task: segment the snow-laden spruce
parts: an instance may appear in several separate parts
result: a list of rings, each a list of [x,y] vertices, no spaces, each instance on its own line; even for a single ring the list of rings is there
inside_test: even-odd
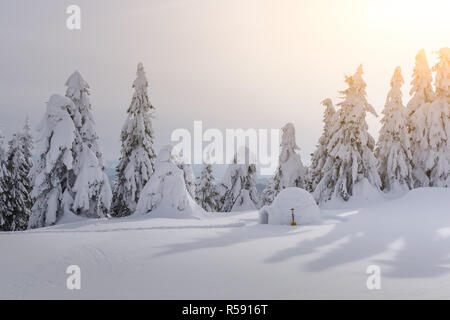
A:
[[[66,92],[66,97],[72,100],[76,108],[76,112],[74,115],[74,122],[80,133],[83,143],[86,143],[88,147],[92,150],[94,154],[98,159],[101,166],[104,167],[104,162],[101,150],[98,143],[99,138],[96,132],[94,118],[92,112],[92,108],[89,97],[90,96],[89,85],[83,78],[79,71],[76,71],[70,76],[66,82],[67,89]]]
[[[135,211],[142,190],[151,177],[154,169],[155,153],[153,148],[154,136],[151,119],[154,108],[149,100],[148,93],[148,83],[143,64],[139,63],[137,69],[137,77],[133,84],[135,90],[130,107],[127,112],[128,116],[124,126],[122,130],[121,137],[122,144],[120,161],[117,167],[117,178],[116,187],[113,198],[112,211],[112,215],[118,217],[130,215]]]
[[[195,200],[205,211],[210,212],[214,212],[219,211],[219,195],[218,188],[215,182],[215,179],[213,175],[212,164],[205,164],[202,169],[201,173],[196,182],[196,196]]]
[[[37,164],[33,168],[34,185],[32,192],[32,196],[35,200],[29,222],[28,228],[36,228],[53,225],[64,214],[70,214],[70,208],[73,200],[70,193],[69,174],[73,167],[73,158],[72,149],[77,132],[69,110],[74,110],[75,106],[70,99],[58,95],[54,95],[48,100],[46,113],[37,128],[37,139],[36,148]]]
[[[279,165],[275,179],[277,185],[278,183],[278,192],[289,187],[297,187],[301,188],[304,187],[305,177],[305,170],[299,152],[300,148],[296,145],[295,128],[292,123],[287,123],[282,129],[281,152],[279,158]]]
[[[377,161],[373,152],[375,145],[375,141],[368,131],[368,126],[365,119],[367,111],[377,116],[373,107],[367,102],[366,95],[366,84],[362,78],[363,70],[360,65],[353,76],[347,77],[345,81],[348,85],[347,89],[341,92],[343,95],[343,101],[338,104],[339,107],[337,124],[330,133],[331,138],[328,144],[328,157],[323,168],[323,175],[314,192],[314,196],[317,201],[321,203],[334,198],[342,199],[346,201],[350,199],[354,194],[354,187],[359,183],[368,183],[376,189],[380,189],[381,183],[377,170]]]
[[[325,109],[323,117],[324,126],[322,134],[318,142],[316,149],[312,155],[311,160],[311,165],[308,170],[307,187],[306,189],[312,193],[316,188],[323,176],[323,169],[328,159],[328,145],[331,137],[330,133],[333,132],[333,128],[337,123],[337,115],[336,110],[331,99],[326,99],[322,101],[322,105],[325,106]]]
[[[143,189],[136,208],[136,214],[141,215],[148,214],[152,217],[181,218],[197,217],[203,215],[204,211],[195,201],[188,192],[184,179],[184,173],[175,162],[175,157],[172,156],[172,146],[164,146],[161,150],[157,157],[155,164],[155,170],[147,183]]]
[[[411,98],[407,105],[407,110],[409,118],[408,125],[411,141],[411,146],[414,183],[414,187],[426,187],[430,185],[429,177],[426,172],[424,161],[428,147],[428,141],[426,140],[425,133],[427,129],[426,116],[429,105],[434,99],[435,94],[432,87],[432,74],[426,56],[425,50],[423,49],[417,53],[415,60],[415,66],[413,74],[413,79],[411,83],[412,87],[410,91]]]
[[[6,155],[4,147],[4,138],[3,134],[0,129],[0,231],[7,231],[8,227],[7,217],[8,207],[8,203],[7,194],[8,186],[7,179],[9,175],[8,171],[6,167]]]
[[[7,183],[7,190],[8,206],[6,214],[7,220],[6,229],[9,231],[27,230],[29,217],[31,213],[32,202],[31,193],[32,188],[30,179],[31,159],[25,152],[24,143],[25,138],[22,133],[15,133],[9,144],[6,162],[8,172]]]
[[[401,72],[401,68],[397,66],[391,80],[391,89],[388,94],[383,112],[382,124],[375,154],[378,161],[378,169],[382,184],[383,191],[403,191],[413,188],[412,168],[411,163],[412,159],[410,147],[410,140],[407,123],[408,119],[406,109],[403,104],[401,88],[404,82]]]
[[[76,177],[74,184],[71,189],[73,196],[72,211],[78,215],[94,218],[103,217],[107,215],[109,211],[112,198],[112,192],[106,175],[99,164],[99,160],[90,148],[85,145],[77,156],[77,167],[73,169]]]
[[[93,218],[106,216],[111,206],[112,193],[108,178],[104,171],[104,166],[103,157],[98,142],[98,136],[95,129],[95,122],[92,113],[92,108],[89,97],[89,86],[80,73],[77,71],[70,76],[66,82],[67,89],[66,93],[66,97],[72,100],[74,109],[70,111],[77,132],[72,150],[74,162],[73,167],[73,174],[70,180],[73,201],[71,209],[76,214]]]
[[[260,199],[256,188],[257,180],[257,173],[256,165],[250,162],[250,153],[249,149],[245,147],[234,156],[232,163],[228,166],[219,188],[220,203],[221,211],[225,212],[251,210],[256,210],[259,206]]]
[[[271,203],[276,196],[285,188],[294,187],[305,188],[305,183],[306,171],[301,159],[300,155],[297,151],[301,149],[296,145],[295,128],[292,123],[287,123],[282,129],[281,152],[279,158],[279,165],[272,181],[267,185],[266,190],[263,191],[262,201],[262,205],[267,205]]]
[[[450,48],[443,48],[438,52],[439,60],[432,70],[436,72],[435,81],[435,87],[436,89],[434,101],[426,106],[423,110],[425,114],[424,119],[426,124],[424,138],[423,142],[420,146],[421,153],[419,158],[427,175],[431,187],[450,187]]]

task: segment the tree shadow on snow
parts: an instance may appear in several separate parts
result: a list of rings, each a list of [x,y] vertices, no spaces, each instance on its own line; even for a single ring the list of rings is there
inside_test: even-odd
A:
[[[212,237],[206,237],[198,238],[190,242],[177,243],[161,247],[165,249],[153,256],[157,257],[190,251],[211,248],[215,248],[226,247],[247,242],[255,241],[260,239],[277,238],[291,236],[297,231],[285,226],[270,226],[273,227],[268,229],[266,225],[254,225],[242,227],[232,228],[222,233],[217,237],[217,234]],[[302,233],[305,233],[309,231],[303,230]]]
[[[305,264],[304,268],[309,271],[319,271],[372,257],[373,264],[380,264],[380,267],[387,266],[382,275],[399,278],[432,277],[441,275],[450,271],[450,223],[449,200],[445,200],[445,196],[439,200],[448,202],[436,204],[432,196],[415,197],[416,192],[412,191],[406,198],[389,201],[380,205],[360,209],[358,214],[353,215],[345,222],[337,223],[334,229],[325,235],[314,239],[300,242],[297,246],[284,249],[265,261],[269,263],[277,263],[298,256],[315,253],[320,256]]]
[[[354,262],[367,260],[371,264],[381,265],[383,276],[402,278],[435,277],[450,272],[450,211],[450,199],[446,198],[447,193],[434,197],[436,191],[421,189],[419,193],[412,191],[403,198],[389,201],[359,209],[350,215],[324,215],[325,225],[330,225],[331,219],[334,227],[323,235],[319,234],[308,235],[294,246],[292,246],[292,237],[300,237],[315,230],[317,226],[302,227],[294,229],[284,226],[255,225],[231,228],[217,234],[195,239],[190,242],[177,243],[161,247],[163,250],[152,257],[158,257],[195,250],[211,248],[220,248],[263,239],[286,237],[286,245],[278,241],[270,249],[276,248],[277,252],[264,260],[265,263],[278,263],[291,259],[313,254],[305,258],[299,267],[311,272],[317,272]]]

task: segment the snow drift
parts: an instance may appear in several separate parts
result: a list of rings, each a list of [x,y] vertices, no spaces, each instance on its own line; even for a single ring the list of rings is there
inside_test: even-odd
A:
[[[275,199],[272,205],[263,207],[260,211],[259,214],[260,223],[265,224],[273,224],[290,225],[292,221],[292,213],[291,209],[294,209],[294,217],[297,224],[309,224],[314,223],[320,220],[320,210],[311,194],[306,191],[306,190],[294,187],[291,187],[283,190]]]
[[[365,177],[362,181],[356,183],[353,188],[353,194],[351,198],[347,201],[343,200],[341,197],[337,196],[331,197],[333,198],[320,206],[323,209],[341,209],[348,208],[363,207],[383,202],[386,199],[399,197],[405,194],[405,192],[400,190],[395,191],[393,190],[389,193],[384,194],[384,193],[380,191],[371,184]]]

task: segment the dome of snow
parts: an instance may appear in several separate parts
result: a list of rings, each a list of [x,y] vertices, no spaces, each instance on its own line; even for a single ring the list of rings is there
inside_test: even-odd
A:
[[[276,197],[271,206],[266,206],[261,209],[259,214],[260,216],[260,223],[266,224],[285,225],[290,225],[292,221],[292,209],[294,209],[294,215],[296,223],[300,225],[313,223],[320,220],[320,210],[311,194],[306,191],[306,190],[294,187],[284,189],[277,197]]]

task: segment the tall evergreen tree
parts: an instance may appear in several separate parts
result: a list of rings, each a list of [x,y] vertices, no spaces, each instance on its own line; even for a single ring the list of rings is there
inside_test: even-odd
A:
[[[71,199],[69,181],[69,174],[73,167],[73,157],[72,148],[76,137],[77,131],[71,116],[71,111],[75,108],[71,100],[58,95],[53,95],[47,104],[47,110],[37,129],[38,134],[37,138],[36,153],[38,158],[37,163],[33,168],[34,185],[33,187],[32,196],[35,200],[29,222],[28,228],[37,228],[55,224],[63,214],[70,213]]]
[[[410,147],[410,139],[407,124],[407,113],[402,101],[402,95],[401,88],[404,82],[401,72],[401,68],[397,67],[391,80],[391,89],[387,96],[385,107],[383,111],[384,116],[381,121],[383,125],[380,131],[380,134],[375,154],[378,161],[378,169],[382,183],[382,189],[385,191],[400,190],[407,190],[413,188],[412,168],[411,164],[412,158]]]
[[[32,205],[31,192],[31,183],[29,179],[30,173],[30,159],[27,159],[23,143],[24,141],[22,134],[15,134],[9,143],[9,147],[7,157],[7,169],[9,173],[7,179],[8,191],[7,189],[8,205],[8,210],[6,214],[8,219],[7,226],[7,231],[14,231],[25,230],[27,227]]]
[[[33,174],[33,165],[34,167],[33,159],[33,155],[34,143],[30,121],[27,115],[25,122],[22,132],[20,136],[22,149],[24,158],[24,162],[23,164],[25,172],[27,172],[26,182],[24,185],[28,193],[30,202],[29,207],[29,214],[31,216],[31,209],[34,203],[34,199],[31,196],[33,188],[33,183],[34,179]],[[28,226],[29,217],[28,215],[27,225],[25,228]]]
[[[362,78],[363,70],[360,65],[356,73],[345,80],[348,85],[347,89],[341,92],[344,96],[342,102],[337,105],[341,107],[338,112],[338,119],[337,124],[330,134],[331,138],[328,144],[328,157],[323,168],[323,175],[314,192],[314,196],[318,202],[323,202],[335,197],[345,200],[349,200],[354,194],[354,186],[365,179],[374,187],[378,189],[381,184],[380,178],[377,171],[377,161],[373,152],[375,145],[375,141],[368,132],[368,126],[365,119],[367,111],[377,116],[374,108],[366,101],[366,84]]]
[[[8,181],[9,173],[6,166],[6,156],[4,148],[4,137],[0,129],[0,230],[7,231],[8,227],[7,214],[9,210],[8,205],[7,190],[8,192]]]
[[[428,105],[423,110],[425,123],[424,138],[420,147],[423,152],[419,158],[425,171],[431,187],[446,187],[450,186],[450,48],[443,48],[438,52],[439,60],[433,69],[436,73],[435,83],[436,93],[434,101]]]
[[[25,160],[25,164],[28,168],[26,169],[29,173],[29,181],[32,182],[33,180],[32,172],[33,162],[33,151],[34,145],[31,126],[30,122],[28,117],[27,116],[23,130],[21,136],[20,136]]]
[[[328,144],[331,137],[330,133],[333,132],[333,128],[337,123],[337,117],[336,110],[331,99],[325,99],[322,104],[325,108],[323,118],[324,126],[323,131],[318,143],[315,151],[311,156],[311,165],[308,170],[307,187],[306,189],[310,192],[313,192],[323,176],[323,169],[328,158]]]
[[[66,93],[66,97],[72,100],[74,108],[70,112],[77,131],[72,149],[74,162],[70,183],[73,200],[72,207],[72,211],[77,214],[89,217],[102,217],[106,215],[110,209],[112,194],[108,178],[104,171],[104,166],[103,157],[98,142],[98,136],[95,129],[95,124],[92,112],[92,108],[89,97],[89,85],[77,70],[70,76],[66,82],[67,89]]]
[[[219,210],[219,194],[217,186],[214,178],[211,164],[205,164],[199,177],[196,183],[196,196],[195,200],[205,211],[210,212],[215,212]]]
[[[426,156],[427,142],[425,138],[425,133],[427,125],[425,115],[427,112],[428,106],[434,99],[435,94],[432,87],[432,74],[427,61],[425,50],[421,49],[416,56],[415,66],[413,74],[412,87],[410,93],[412,97],[408,103],[407,107],[408,115],[408,126],[411,139],[411,145],[413,164],[414,187],[425,187],[431,185],[426,171],[424,160]]]
[[[134,212],[141,192],[154,170],[155,153],[153,148],[154,138],[154,134],[151,121],[151,113],[155,110],[149,100],[148,93],[148,83],[142,63],[139,63],[137,70],[137,77],[133,85],[135,92],[132,99],[131,105],[128,110],[128,117],[122,130],[121,137],[122,145],[120,162],[117,167],[117,183],[113,198],[112,215],[118,217],[130,215]]]
[[[75,71],[68,79],[65,85],[67,86],[66,97],[72,100],[77,111],[73,113],[74,122],[80,134],[81,139],[99,160],[99,164],[103,170],[104,162],[102,153],[98,143],[98,136],[95,129],[95,123],[92,111],[92,107],[89,96],[90,96],[89,85],[82,76],[79,71]]]

